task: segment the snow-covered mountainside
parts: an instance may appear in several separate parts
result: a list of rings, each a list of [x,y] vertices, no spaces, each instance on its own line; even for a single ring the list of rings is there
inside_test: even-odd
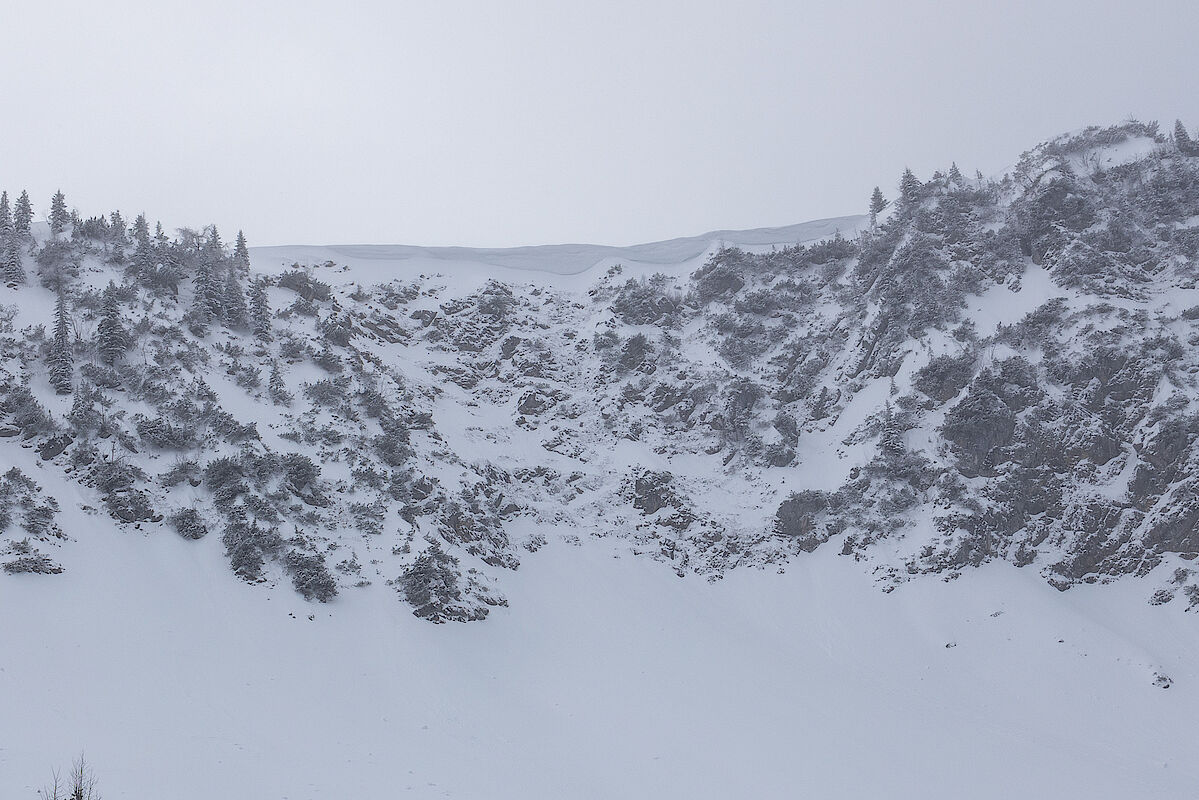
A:
[[[186,232],[174,242],[105,218],[61,220],[62,234],[31,234],[13,248],[29,283],[10,282],[3,369],[6,447],[37,447],[56,480],[11,472],[3,487],[26,517],[7,520],[8,571],[56,569],[54,551],[71,543],[54,528],[53,508],[61,478],[90,490],[91,507],[134,527],[222,538],[235,572],[253,583],[290,576],[301,593],[319,600],[381,580],[428,619],[479,619],[503,600],[503,575],[553,538],[611,537],[684,573],[718,577],[739,566],[784,565],[823,545],[865,562],[888,589],[925,572],[950,577],[994,558],[1033,568],[1056,587],[1153,571],[1153,601],[1199,602],[1194,572],[1199,476],[1190,454],[1199,426],[1195,405],[1199,160],[1149,126],[1130,124],[1064,137],[1033,150],[1001,181],[966,180],[955,168],[922,184],[908,174],[889,218],[832,220],[784,229],[732,232],[624,249],[566,246],[497,251],[379,247],[224,249],[214,231]],[[66,364],[60,394],[53,387],[55,296],[64,303]]]
[[[721,738],[732,760],[813,747],[814,735],[792,738],[769,693],[826,719],[837,747],[849,747],[857,728],[806,688],[781,688],[783,664],[904,715],[925,713],[936,686],[900,698],[876,676],[830,677],[872,658],[879,637],[911,635],[908,645],[880,645],[904,682],[917,682],[961,637],[981,642],[964,674],[942,662],[929,678],[964,692],[967,673],[986,683],[1026,658],[1050,671],[1048,691],[1116,692],[1129,675],[1156,694],[1122,696],[1119,715],[1093,720],[1070,692],[1050,698],[1035,720],[989,731],[979,769],[999,773],[1025,723],[1040,736],[1065,717],[1117,737],[1120,719],[1138,720],[1124,762],[1116,740],[1061,756],[1073,767],[1107,762],[1082,783],[1102,797],[1149,784],[1163,791],[1195,781],[1199,767],[1178,750],[1182,717],[1149,734],[1162,689],[1194,677],[1195,640],[1181,611],[1199,606],[1199,405],[1199,150],[1183,130],[1167,138],[1153,125],[1131,123],[1064,136],[1029,151],[1003,179],[966,178],[954,167],[923,182],[906,172],[894,202],[865,216],[619,248],[568,245],[506,250],[394,247],[228,248],[214,229],[155,235],[144,218],[80,217],[56,201],[45,225],[31,224],[26,203],[0,209],[0,556],[0,600],[40,611],[2,624],[30,648],[40,628],[120,579],[115,615],[180,594],[178,613],[156,606],[131,629],[171,648],[193,648],[179,630],[199,629],[246,670],[321,642],[341,653],[315,658],[320,670],[352,680],[358,652],[369,689],[397,702],[419,690],[383,686],[388,660],[430,658],[442,667],[495,654],[513,680],[547,680],[506,636],[567,662],[578,680],[605,682],[581,660],[679,635],[682,647],[653,667],[687,675],[686,686],[710,685],[714,699],[660,694],[646,703],[715,703],[725,724],[748,725],[720,676],[753,683],[755,662],[774,677],[738,692],[767,719],[759,735]],[[714,751],[681,755],[586,792],[566,778],[527,782],[493,762],[526,747],[555,747],[551,713],[535,704],[510,716],[539,731],[510,739],[472,769],[495,771],[534,795],[621,796],[727,795],[748,784],[706,780]],[[504,709],[475,732],[457,721],[433,744],[375,721],[382,742],[438,750],[427,775],[452,770],[451,750],[503,735]],[[485,651],[402,624],[409,646],[393,641],[396,608],[433,622],[490,620]],[[882,769],[844,780],[843,797],[881,791],[887,770],[953,739],[948,733],[903,743]],[[335,609],[358,620],[317,635],[270,632],[256,595],[324,626]],[[48,667],[39,655],[0,655],[0,699]],[[1016,793],[1054,786],[1043,749],[1031,746],[1012,756],[1038,764],[1026,780],[990,784]],[[485,696],[482,674],[447,678],[407,664],[409,679]],[[78,642],[115,627],[99,610],[66,624]],[[579,649],[554,649],[575,618],[599,631]],[[688,658],[712,658],[715,640],[747,648],[696,673]],[[449,781],[452,796],[492,796],[478,775]],[[1079,659],[1091,652],[1123,665],[1081,680]],[[222,631],[201,609],[250,620],[244,633]],[[598,701],[628,707],[617,682],[596,689]],[[284,690],[272,688],[248,706],[266,713]],[[618,579],[599,554],[633,557]],[[1002,633],[997,617],[1018,606],[1019,629]],[[837,797],[835,775],[821,773],[817,794]],[[965,724],[956,711],[939,716],[942,734]],[[1186,687],[1170,695],[1194,712],[1197,695]],[[368,656],[355,635],[386,643]],[[336,715],[336,697],[321,697],[320,714]],[[608,742],[593,727],[564,729]],[[1087,726],[1062,735],[1074,748]],[[712,623],[684,622],[691,607]],[[294,783],[291,796],[323,796]],[[812,656],[793,637],[825,649]],[[769,738],[755,754],[736,749]],[[606,598],[597,586],[636,597]]]

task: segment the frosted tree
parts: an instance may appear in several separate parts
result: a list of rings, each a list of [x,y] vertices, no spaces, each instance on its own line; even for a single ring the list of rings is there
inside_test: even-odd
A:
[[[910,212],[918,206],[921,198],[923,186],[908,167],[904,169],[899,185],[900,195],[899,206],[902,211],[906,213]]]
[[[50,383],[58,394],[64,395],[72,393],[73,375],[73,357],[71,352],[70,327],[65,290],[60,282],[57,293],[54,334],[47,359]]]
[[[5,191],[0,191],[0,237],[5,237],[13,234],[13,224],[11,208],[7,192]]]
[[[18,236],[26,236],[30,233],[30,229],[33,215],[32,207],[28,195],[27,191],[22,191],[15,204],[14,209],[14,227],[15,231]]]
[[[114,365],[131,346],[131,337],[121,322],[121,310],[115,284],[110,282],[103,295],[101,317],[97,332],[97,348],[101,359],[105,364]]]
[[[243,231],[239,230],[237,236],[234,251],[234,259],[236,267],[245,275],[249,274],[250,263],[247,243]]]
[[[955,162],[953,162],[948,173],[948,180],[951,186],[960,187],[965,186],[965,179]]]
[[[1174,137],[1175,145],[1182,154],[1190,156],[1199,154],[1199,148],[1187,131],[1185,126],[1180,120],[1176,120],[1174,131]]]
[[[153,285],[157,263],[156,250],[149,238],[148,229],[139,233],[135,223],[135,241],[136,247],[131,265],[132,271],[140,283],[147,286]],[[139,217],[143,222],[145,217]]]
[[[192,318],[203,325],[207,325],[215,318],[219,319],[220,308],[214,301],[214,297],[220,297],[220,287],[214,274],[210,263],[206,258],[202,258],[193,279],[193,297],[191,311]]]
[[[52,199],[48,218],[51,234],[55,236],[59,235],[64,231],[67,224],[71,222],[72,216],[66,207],[65,194],[59,189],[54,195]]]
[[[877,185],[872,192],[869,206],[870,220],[870,226],[873,230],[877,225],[879,215],[889,206],[889,201],[885,199],[879,187]]]
[[[208,252],[210,260],[214,263],[218,263],[224,259],[225,253],[223,243],[216,225],[209,225],[205,231],[208,237],[205,246]]]
[[[905,432],[903,427],[893,413],[891,404],[885,403],[880,435],[879,448],[884,455],[890,457],[902,456],[906,451]]]
[[[286,384],[276,362],[272,362],[272,366],[268,384],[268,394],[271,400],[275,405],[287,407],[291,404],[293,397],[287,390]]]
[[[124,245],[128,244],[128,236],[124,219],[119,211],[113,211],[110,215],[110,225],[109,238],[113,245]]]
[[[253,283],[250,289],[250,320],[254,337],[261,342],[265,343],[271,341],[272,337],[271,326],[271,314],[266,284],[262,278],[258,278]]]
[[[223,290],[223,318],[226,325],[234,329],[244,329],[247,325],[248,312],[244,292],[236,270],[230,269],[227,274]]]
[[[23,284],[27,278],[22,265],[21,245],[16,233],[8,236],[0,236],[0,279],[6,284]]]
[[[149,239],[149,228],[147,219],[144,213],[139,213],[132,226],[132,236],[134,241],[140,243]]]

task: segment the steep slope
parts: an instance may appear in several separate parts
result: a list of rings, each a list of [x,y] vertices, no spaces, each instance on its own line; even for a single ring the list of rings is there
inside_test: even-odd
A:
[[[1065,136],[1030,150],[1002,180],[967,179],[954,167],[923,182],[906,174],[890,213],[617,249],[574,246],[487,251],[452,248],[228,248],[214,229],[154,235],[146,221],[53,212],[50,226],[0,219],[0,741],[0,795],[27,793],[80,748],[101,767],[108,797],[180,796],[631,796],[1183,796],[1199,779],[1190,732],[1199,701],[1192,609],[1199,605],[1196,375],[1199,371],[1199,155],[1190,141],[1130,123]]]
[[[235,573],[254,583],[289,579],[306,598],[321,600],[380,581],[433,621],[481,619],[504,600],[503,578],[546,542],[608,537],[675,570],[718,578],[739,566],[779,566],[826,545],[865,563],[887,590],[924,573],[948,577],[995,559],[1036,569],[1055,587],[1151,573],[1146,598],[1197,604],[1193,439],[1199,431],[1195,409],[1199,156],[1149,125],[1130,123],[1061,138],[1031,150],[1002,181],[967,180],[954,168],[923,183],[906,173],[892,214],[876,223],[853,218],[625,248],[523,248],[512,251],[399,248],[226,249],[215,231],[183,231],[176,241],[109,218],[60,220],[61,235],[37,230],[7,239],[31,285],[11,280],[4,344],[4,446],[37,447],[47,468],[90,491],[89,507],[128,524],[196,539],[219,534]],[[70,539],[54,528],[54,495],[18,471],[0,487],[25,516],[6,518],[9,571],[55,570],[54,549]],[[57,296],[67,320],[48,336]],[[811,237],[780,248],[782,236]]]

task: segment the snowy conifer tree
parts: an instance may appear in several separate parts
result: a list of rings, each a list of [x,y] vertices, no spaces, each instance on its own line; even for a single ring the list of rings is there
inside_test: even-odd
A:
[[[50,349],[47,360],[50,383],[58,394],[63,395],[72,393],[73,375],[73,357],[71,351],[70,328],[65,290],[60,283],[58,289],[55,316],[54,336],[50,344]]]
[[[67,210],[65,196],[60,189],[54,195],[51,202],[50,212],[48,217],[51,235],[57,236],[63,232],[67,224],[71,222],[72,218],[71,213]]]
[[[899,208],[905,213],[909,213],[919,205],[923,186],[910,169],[905,168],[899,185],[900,193]]]
[[[243,232],[239,230],[237,236],[234,251],[234,259],[237,269],[241,271],[244,276],[249,274],[250,263],[247,243]]]
[[[193,280],[193,296],[191,310],[191,317],[203,326],[211,323],[215,316],[212,302],[213,294],[217,289],[215,276],[207,259],[201,259]]]
[[[252,285],[250,291],[250,320],[254,336],[261,342],[268,342],[272,340],[271,325],[271,315],[265,280],[258,278]]]
[[[148,230],[135,237],[136,247],[131,264],[132,271],[139,283],[148,286],[153,285],[153,279],[156,269],[157,261],[155,249],[150,241]]]
[[[135,242],[140,243],[149,239],[149,229],[147,219],[144,213],[140,213],[136,218],[132,227],[132,236]]]
[[[879,187],[875,186],[870,201],[869,209],[870,217],[870,226],[873,230],[877,225],[878,217],[887,207],[890,203],[884,197]]]
[[[9,235],[13,232],[13,223],[9,199],[6,191],[0,191],[0,238]]]
[[[891,404],[886,402],[884,408],[879,444],[879,449],[885,456],[894,457],[903,455],[906,451],[904,429],[893,414]]]
[[[268,384],[268,394],[275,405],[282,406],[290,406],[292,400],[292,396],[287,390],[286,385],[278,368],[277,362],[272,362],[272,366]]]
[[[109,240],[114,247],[128,245],[128,236],[124,220],[119,211],[113,211],[110,216],[109,235]]]
[[[101,359],[105,364],[114,365],[129,348],[131,341],[129,334],[122,324],[120,306],[115,285],[111,281],[103,294],[101,318],[97,331],[97,347]]]
[[[226,326],[235,329],[242,329],[247,327],[247,308],[244,291],[238,278],[237,270],[231,269],[227,272],[223,293],[223,318]]]
[[[27,191],[22,191],[15,204],[14,211],[14,228],[17,235],[23,237],[29,235],[33,213],[32,208]]]
[[[1181,120],[1176,120],[1174,131],[1174,137],[1175,145],[1182,154],[1190,156],[1199,154],[1199,148],[1187,131]]]
[[[961,187],[965,185],[965,179],[955,162],[953,162],[948,173],[948,180],[950,185],[956,187]]]
[[[0,236],[0,280],[7,284],[23,284],[27,278],[22,265],[21,245],[18,236],[14,233],[7,236]]]

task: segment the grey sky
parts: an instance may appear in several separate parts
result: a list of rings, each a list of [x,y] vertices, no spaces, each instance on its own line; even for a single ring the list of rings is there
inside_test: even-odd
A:
[[[58,0],[52,5],[6,1],[0,11],[5,43],[0,55],[5,122],[0,128],[0,187],[29,190],[40,213],[58,186],[83,213],[145,210],[171,227],[216,222],[227,234],[242,226],[253,244],[387,242],[496,246],[567,241],[625,244],[728,228],[770,226],[863,211],[870,188],[880,183],[889,197],[905,164],[922,177],[954,160],[965,170],[1000,171],[1028,147],[1049,136],[1091,123],[1114,123],[1130,115],[1199,127],[1198,3],[1190,2],[726,2],[647,0],[480,2],[143,2]]]

